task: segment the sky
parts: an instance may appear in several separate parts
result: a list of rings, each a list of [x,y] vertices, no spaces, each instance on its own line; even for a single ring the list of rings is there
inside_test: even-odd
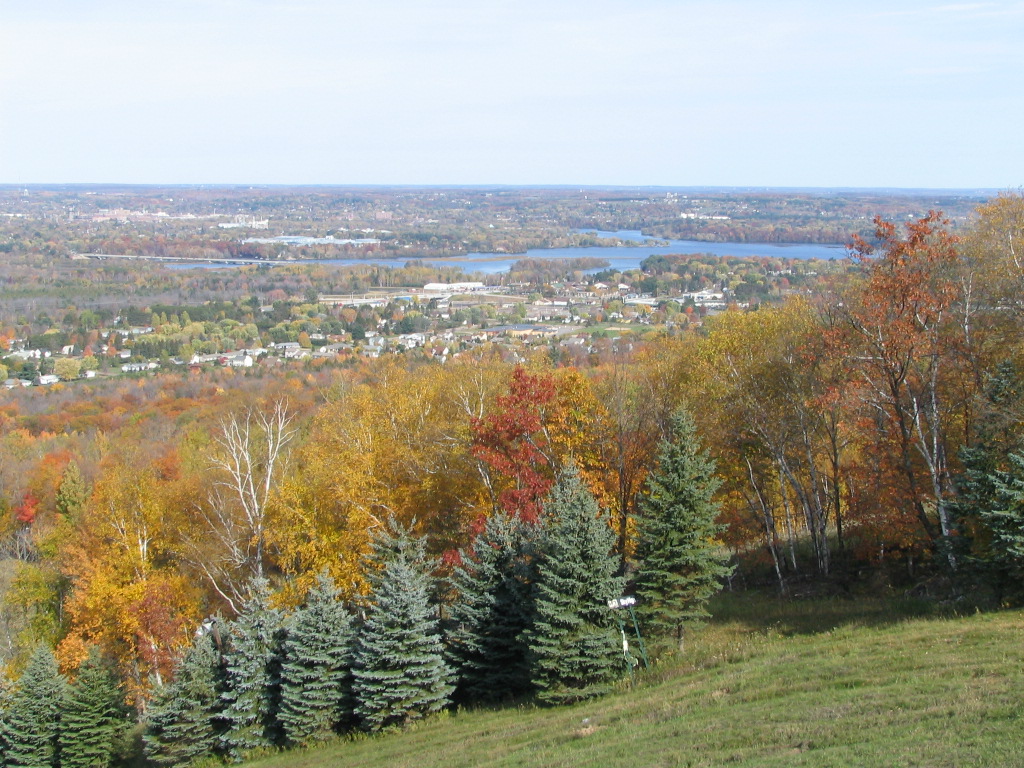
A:
[[[0,0],[0,183],[718,186],[1020,189],[1024,180],[1024,2],[975,2],[676,0],[37,0]]]

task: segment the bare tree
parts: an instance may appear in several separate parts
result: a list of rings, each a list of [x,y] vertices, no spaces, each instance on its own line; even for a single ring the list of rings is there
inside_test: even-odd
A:
[[[222,420],[214,440],[217,450],[209,460],[216,479],[210,487],[206,504],[199,509],[200,531],[190,542],[190,559],[208,578],[219,595],[236,611],[248,592],[248,585],[255,579],[263,578],[267,559],[266,522],[269,502],[287,459],[286,449],[298,430],[292,426],[293,417],[286,403],[278,401],[270,412],[249,407],[244,413],[232,415]]]

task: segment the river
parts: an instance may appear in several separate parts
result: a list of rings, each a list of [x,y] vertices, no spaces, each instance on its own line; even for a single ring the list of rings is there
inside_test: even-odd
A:
[[[414,260],[435,267],[450,266],[458,267],[467,273],[495,274],[508,272],[514,263],[523,259],[548,259],[595,258],[607,261],[611,268],[621,271],[638,268],[642,261],[652,255],[707,253],[718,256],[752,257],[756,256],[804,259],[834,259],[847,257],[846,247],[835,245],[709,242],[686,240],[670,240],[668,245],[601,246],[570,248],[531,249],[521,254],[470,253],[462,256],[443,258],[423,258]],[[339,259],[301,260],[273,263],[302,264],[365,265],[403,266],[414,259],[394,258],[372,258],[368,259]],[[610,231],[580,230],[603,237],[613,237],[638,243],[654,239],[632,230]],[[187,264],[182,263],[170,265],[174,269],[225,267],[222,265],[196,262]]]

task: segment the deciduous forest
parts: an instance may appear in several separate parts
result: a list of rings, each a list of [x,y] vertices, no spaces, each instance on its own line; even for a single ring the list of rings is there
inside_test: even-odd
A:
[[[59,679],[84,709],[103,698],[109,723],[146,723],[145,754],[158,764],[177,765],[215,751],[235,759],[260,746],[307,744],[323,733],[355,726],[375,730],[423,716],[456,701],[537,699],[554,705],[597,695],[626,671],[607,599],[634,594],[650,643],[682,651],[715,590],[752,590],[789,597],[899,592],[985,609],[1020,604],[1024,563],[1024,197],[1008,192],[980,205],[955,226],[938,210],[849,232],[850,260],[811,281],[794,281],[761,300],[689,317],[691,321],[597,334],[572,355],[554,340],[522,344],[485,343],[442,358],[414,351],[371,358],[352,355],[251,369],[162,369],[142,375],[3,391],[0,397],[0,651],[8,676],[0,691],[7,764],[14,765],[27,691],[39,699]],[[391,702],[384,664],[399,621],[417,665],[416,701]],[[186,724],[215,699],[219,732]],[[335,676],[318,715],[311,687],[324,670]],[[576,652],[608,663],[576,668],[559,633],[573,636]],[[281,294],[316,305],[299,279]],[[108,745],[83,765],[111,764],[117,749]],[[649,263],[637,279],[657,278],[665,264]],[[58,739],[84,739],[70,721]],[[196,704],[191,714],[171,711],[183,699]],[[693,234],[667,223],[654,234]],[[495,602],[505,625],[493,627]],[[75,740],[64,754],[85,754]]]

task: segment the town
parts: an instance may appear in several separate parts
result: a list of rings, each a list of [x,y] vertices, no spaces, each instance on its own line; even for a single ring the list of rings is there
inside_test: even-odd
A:
[[[8,336],[3,357],[4,388],[50,385],[63,381],[145,373],[175,365],[196,371],[209,366],[240,368],[307,360],[339,360],[358,355],[375,358],[384,354],[417,351],[441,362],[483,344],[498,343],[508,346],[547,344],[566,359],[593,352],[595,340],[659,325],[667,331],[699,326],[702,317],[736,303],[729,288],[705,288],[665,298],[638,292],[632,283],[591,281],[552,283],[544,296],[525,283],[496,288],[477,281],[425,284],[420,288],[377,290],[357,295],[319,295],[316,302],[280,301],[270,305],[216,306],[218,318],[197,322],[193,316],[204,314],[201,307],[157,308],[150,312],[135,310],[101,321],[103,313],[87,312],[77,317],[65,316],[71,328],[52,328],[28,337]],[[637,275],[618,275],[627,281]]]

